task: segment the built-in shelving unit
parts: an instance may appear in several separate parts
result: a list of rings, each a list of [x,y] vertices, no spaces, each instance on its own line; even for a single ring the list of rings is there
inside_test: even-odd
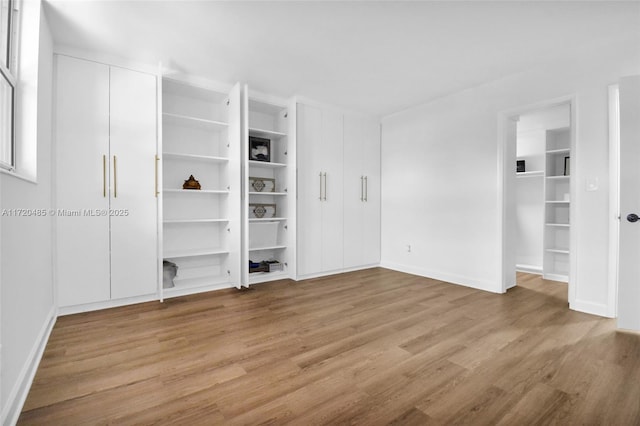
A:
[[[570,176],[571,132],[569,127],[546,130],[545,173],[545,219],[543,273],[545,279],[567,282],[569,277],[569,266],[570,204]]]
[[[270,99],[260,99],[250,96],[249,90],[245,85],[244,102],[243,170],[243,237],[242,284],[247,287],[252,284],[295,276],[295,163],[295,103]],[[250,264],[259,264],[263,262],[274,262],[271,272],[253,272],[262,268],[250,268]],[[263,150],[259,156],[257,147]]]
[[[177,276],[173,279],[174,287],[163,286],[162,297],[169,297],[224,287],[239,286],[241,220],[240,205],[241,97],[239,84],[229,91],[219,90],[192,84],[185,81],[165,77],[162,81],[162,156],[161,160],[162,186],[160,193],[162,200],[162,259],[177,264]],[[200,184],[202,189],[183,189],[182,185],[192,175]]]

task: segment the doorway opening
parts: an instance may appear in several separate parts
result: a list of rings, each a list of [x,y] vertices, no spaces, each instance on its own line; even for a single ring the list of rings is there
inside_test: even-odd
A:
[[[516,286],[519,273],[540,275],[544,280],[557,281],[568,283],[568,302],[572,301],[573,287],[571,277],[576,275],[573,270],[575,263],[575,238],[571,230],[575,220],[575,213],[571,206],[575,191],[571,171],[575,161],[575,119],[573,98],[562,98],[502,113],[498,119],[501,130],[500,183],[502,187],[501,225],[502,233],[502,254],[501,271],[503,291]],[[531,276],[519,274],[524,279]]]

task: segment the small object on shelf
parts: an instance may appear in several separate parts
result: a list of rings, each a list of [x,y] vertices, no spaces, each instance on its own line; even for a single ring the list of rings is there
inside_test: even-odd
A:
[[[265,138],[261,138],[252,136],[249,136],[249,160],[258,161],[269,162],[271,161],[270,140]]]
[[[564,159],[564,176],[569,176],[570,174],[570,156],[565,156]]]
[[[183,189],[188,190],[200,190],[201,186],[199,182],[195,179],[193,175],[190,175],[189,179],[185,181],[183,185]]]
[[[517,165],[516,172],[519,173],[525,172],[525,160],[517,160]]]
[[[249,183],[252,189],[256,192],[275,192],[276,182],[274,178],[250,177],[249,178]]]
[[[269,272],[273,272],[282,271],[284,270],[284,265],[278,261],[277,260],[273,260],[271,261],[267,261]]]
[[[272,218],[276,217],[276,204],[266,204],[262,203],[258,204],[254,204],[250,203],[249,208],[250,218]]]
[[[163,288],[171,288],[175,287],[174,281],[173,281],[177,274],[178,266],[174,263],[163,259]]]
[[[249,261],[249,273],[264,272],[268,272],[269,270],[269,265],[264,262],[257,263],[250,260]]]

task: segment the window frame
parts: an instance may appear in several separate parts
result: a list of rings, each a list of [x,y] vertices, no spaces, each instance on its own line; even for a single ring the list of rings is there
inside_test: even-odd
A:
[[[0,160],[0,169],[13,172],[15,171],[16,163],[16,103],[17,81],[17,52],[18,34],[17,30],[18,24],[17,14],[19,10],[19,0],[8,0],[8,20],[7,49],[6,56],[0,63],[0,78],[5,79],[11,89],[11,110],[10,125],[11,129],[10,134],[10,163]],[[7,63],[5,67],[5,60]]]

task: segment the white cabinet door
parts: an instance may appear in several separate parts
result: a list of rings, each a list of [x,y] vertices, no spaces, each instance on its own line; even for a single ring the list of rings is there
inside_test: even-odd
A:
[[[321,160],[322,156],[322,113],[320,109],[301,104],[297,104],[297,125],[298,195],[297,224],[297,273],[302,276],[322,272],[322,209],[323,181]]]
[[[381,240],[381,195],[380,191],[381,187],[380,142],[380,124],[377,122],[365,120],[363,124],[363,147],[362,151],[364,180],[363,243],[362,265],[378,264],[380,262]]]
[[[344,242],[344,267],[349,268],[358,266],[363,264],[363,236],[366,231],[364,221],[364,198],[365,192],[364,177],[364,161],[365,155],[363,141],[364,134],[363,119],[345,115],[344,120]]]
[[[69,306],[106,300],[110,299],[109,270],[109,216],[91,215],[88,211],[107,210],[109,206],[109,113],[109,66],[57,55],[56,88],[57,92],[55,109],[56,117],[55,141],[56,145],[56,204],[58,211],[56,219],[56,242],[58,298],[60,306]]]
[[[343,115],[335,112],[324,110],[322,114],[322,139],[321,148],[324,191],[322,205],[322,271],[337,270],[343,268],[343,208],[344,204],[343,195]]]
[[[115,67],[111,67],[110,88],[110,143],[111,165],[111,214],[110,218],[111,236],[111,298],[116,299],[151,294],[157,290],[157,209],[156,186],[156,76]]]

